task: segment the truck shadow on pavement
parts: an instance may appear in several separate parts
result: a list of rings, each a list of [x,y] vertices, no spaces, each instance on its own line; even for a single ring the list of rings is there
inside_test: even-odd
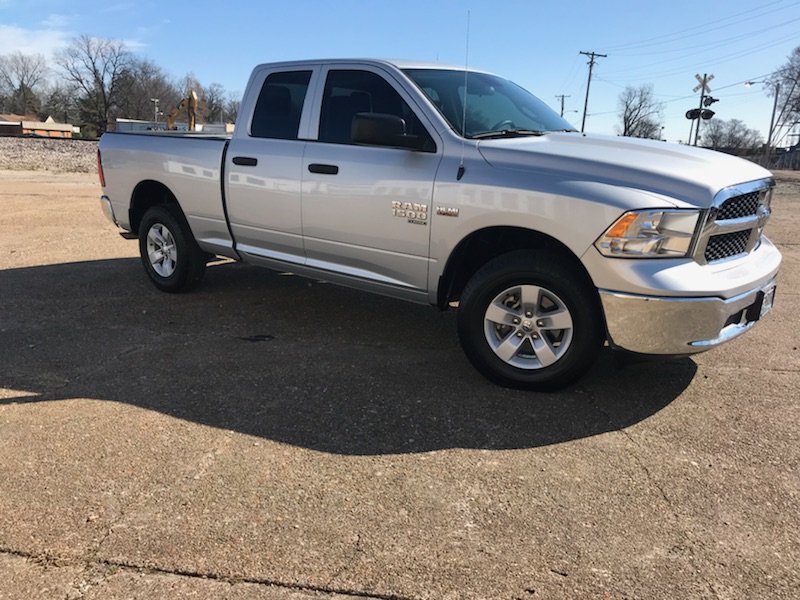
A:
[[[639,364],[620,368],[610,351],[605,351],[593,370],[573,387],[557,393],[540,394],[503,389],[484,380],[465,359],[457,340],[454,311],[439,313],[433,309],[239,264],[211,265],[203,286],[195,293],[175,295],[160,293],[148,282],[137,259],[128,258],[5,270],[0,272],[0,388],[6,388],[1,404],[87,398],[126,403],[184,420],[329,453],[359,455],[414,453],[451,448],[507,449],[536,447],[579,439],[631,426],[664,408],[686,389],[697,371],[691,359]]]

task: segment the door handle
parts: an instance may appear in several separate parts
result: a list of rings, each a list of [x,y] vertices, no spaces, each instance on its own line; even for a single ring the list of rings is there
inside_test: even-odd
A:
[[[258,162],[256,158],[248,157],[243,157],[237,156],[232,159],[233,163],[240,166],[257,166],[257,162]]]
[[[329,175],[334,175],[338,174],[339,167],[335,165],[319,164],[313,163],[308,165],[308,170],[312,173],[324,174]]]

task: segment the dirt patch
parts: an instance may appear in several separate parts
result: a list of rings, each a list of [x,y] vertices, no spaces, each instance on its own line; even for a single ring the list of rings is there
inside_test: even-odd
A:
[[[782,180],[793,181],[800,181],[800,171],[780,170],[774,170],[773,173],[776,179],[780,181]]]

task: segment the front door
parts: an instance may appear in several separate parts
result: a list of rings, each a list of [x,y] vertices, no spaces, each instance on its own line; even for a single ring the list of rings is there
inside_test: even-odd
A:
[[[427,282],[433,184],[441,158],[433,138],[410,106],[401,87],[391,82],[391,76],[377,70],[337,68],[327,71],[320,111],[317,140],[307,142],[302,168],[303,184],[303,232],[308,266],[412,292],[427,291]],[[422,151],[391,147],[355,145],[351,137],[352,120],[356,114],[369,112],[400,116],[406,124],[406,133],[429,138],[426,149]]]

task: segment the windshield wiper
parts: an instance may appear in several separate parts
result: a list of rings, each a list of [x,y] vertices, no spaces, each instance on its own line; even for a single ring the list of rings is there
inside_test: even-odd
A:
[[[520,129],[505,129],[503,130],[489,131],[476,134],[469,136],[472,139],[487,139],[494,138],[536,136],[540,136],[549,132],[544,131]]]

